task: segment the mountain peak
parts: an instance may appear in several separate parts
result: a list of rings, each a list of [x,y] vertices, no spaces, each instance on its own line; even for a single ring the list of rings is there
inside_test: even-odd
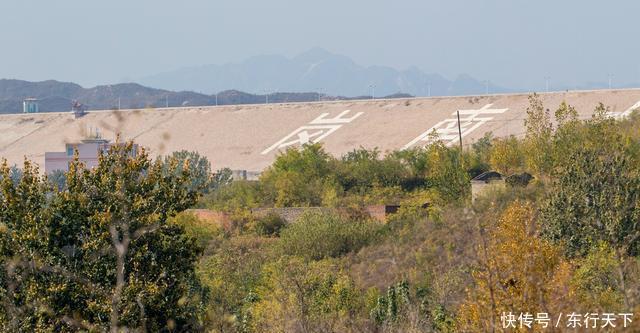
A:
[[[300,54],[293,58],[294,61],[301,62],[309,62],[314,63],[326,60],[330,58],[339,56],[330,52],[325,49],[318,47],[314,47]]]
[[[376,84],[375,95],[387,95],[400,92],[421,96],[442,94],[453,95],[464,95],[485,91],[483,81],[476,80],[467,75],[459,77],[455,83],[436,74],[427,74],[415,67],[403,71],[384,66],[361,66],[348,57],[319,47],[314,47],[292,58],[279,55],[266,55],[254,57],[240,63],[194,68],[188,68],[140,79],[140,83],[146,86],[171,90],[219,91],[234,89],[254,93],[264,93],[265,89],[295,92],[321,91],[322,93],[337,96],[359,96],[370,93],[369,85]],[[501,90],[492,86],[491,91]]]

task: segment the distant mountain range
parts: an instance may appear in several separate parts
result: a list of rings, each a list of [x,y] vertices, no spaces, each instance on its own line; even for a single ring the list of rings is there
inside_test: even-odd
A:
[[[27,98],[36,98],[41,112],[61,112],[70,111],[73,100],[85,105],[89,110],[153,108],[161,107],[226,105],[295,102],[305,102],[323,100],[337,100],[371,98],[369,96],[347,97],[326,95],[313,92],[295,93],[288,93],[284,92],[261,95],[250,94],[235,90],[227,90],[215,95],[208,95],[186,91],[176,92],[166,90],[150,88],[134,83],[130,83],[100,86],[89,88],[84,88],[79,85],[72,83],[54,81],[32,82],[17,80],[0,79],[0,113],[22,113],[22,101]],[[405,94],[395,94],[384,98],[391,98],[412,97]]]
[[[22,103],[25,98],[38,98],[41,112],[54,112],[69,111],[74,100],[84,104],[89,110],[131,108],[222,105],[291,102],[304,102],[321,100],[337,100],[387,97],[478,95],[488,93],[507,93],[524,91],[497,86],[488,81],[479,80],[463,73],[453,80],[449,80],[438,74],[427,74],[415,67],[400,71],[389,67],[379,66],[364,67],[357,64],[348,57],[334,54],[319,48],[314,48],[291,59],[278,55],[256,56],[238,64],[208,65],[181,69],[139,79],[137,83],[125,83],[88,88],[72,83],[53,81],[33,82],[0,79],[0,113],[22,113]],[[608,87],[605,83],[594,82],[575,87],[555,86],[551,90],[600,89]],[[639,86],[630,84],[614,88],[626,88]]]
[[[336,96],[350,96],[373,95],[382,96],[397,93],[404,93],[416,96],[472,95],[486,93],[488,82],[475,79],[468,75],[460,75],[453,82],[438,74],[427,74],[415,67],[400,71],[390,67],[378,66],[365,67],[357,64],[348,57],[334,54],[320,48],[314,48],[291,59],[278,55],[268,55],[252,57],[240,63],[221,65],[209,65],[185,68],[142,78],[136,81],[144,85],[176,91],[187,90],[211,93],[232,89],[262,94],[280,91],[297,92],[314,91]],[[489,82],[488,90],[492,93],[511,92],[506,88],[497,86]]]

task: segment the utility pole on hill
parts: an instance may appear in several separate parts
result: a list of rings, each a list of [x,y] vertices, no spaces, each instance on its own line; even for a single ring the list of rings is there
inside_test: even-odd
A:
[[[608,74],[608,87],[610,91],[612,88],[612,82],[613,74]]]
[[[544,77],[545,81],[546,91],[548,94],[549,90],[549,82],[550,78],[549,76],[546,76]]]
[[[458,126],[459,134],[459,142],[461,151],[461,153],[463,148],[462,137],[461,130],[460,117],[459,110],[456,111],[457,115]]]

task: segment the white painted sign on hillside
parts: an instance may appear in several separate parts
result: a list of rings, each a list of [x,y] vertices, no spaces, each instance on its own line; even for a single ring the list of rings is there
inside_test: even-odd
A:
[[[619,119],[622,119],[628,117],[634,110],[639,109],[640,109],[640,101],[638,101],[638,102],[623,112],[611,112],[610,111],[609,116]]]
[[[424,145],[431,143],[432,139],[431,134],[435,131],[438,139],[443,141],[448,146],[458,143],[459,138],[457,112],[451,113],[455,118],[449,118],[441,121],[421,134],[403,147],[403,149],[408,149],[420,142]],[[489,115],[501,114],[509,110],[508,108],[500,109],[490,109],[494,104],[488,104],[481,108],[474,110],[459,110],[460,116],[460,125],[461,135],[463,138],[471,133],[489,121],[494,120]]]
[[[337,116],[333,118],[327,118],[330,113],[324,113],[310,122],[306,125],[300,127],[271,146],[264,150],[261,154],[265,155],[276,149],[282,149],[294,146],[304,145],[308,143],[315,143],[319,142],[339,129],[344,125],[350,123],[357,118],[361,116],[364,112],[359,112],[349,118],[344,118],[351,110],[345,110]]]

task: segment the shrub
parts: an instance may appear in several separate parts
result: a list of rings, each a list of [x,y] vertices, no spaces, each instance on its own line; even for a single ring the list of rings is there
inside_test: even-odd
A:
[[[253,227],[254,231],[259,235],[266,236],[279,236],[281,229],[286,225],[286,221],[281,217],[277,214],[271,213],[263,217],[259,218],[254,222]]]
[[[320,205],[323,200],[323,194],[327,192],[327,187],[334,184],[332,174],[335,168],[335,159],[325,151],[320,144],[308,144],[299,149],[292,148],[283,153],[279,154],[274,162],[260,177],[260,182],[264,189],[263,197],[266,202],[272,203],[279,207],[312,206]]]
[[[262,199],[262,191],[260,183],[252,181],[246,181],[235,181],[208,194],[203,200],[203,206],[210,209],[221,210],[227,212],[232,212],[259,207]]]
[[[177,175],[181,174],[185,168],[188,169],[191,179],[191,187],[194,189],[199,189],[205,193],[208,192],[212,179],[211,165],[207,158],[194,151],[181,150],[174,152],[169,156],[164,157],[164,171],[167,172],[171,169],[170,163],[177,163],[177,168],[175,168],[173,172]]]
[[[63,191],[66,187],[66,174],[64,171],[60,170],[56,170],[47,175],[47,179],[50,184],[54,186],[58,191]]]
[[[375,239],[383,226],[374,222],[362,221],[350,221],[333,214],[310,212],[304,214],[295,222],[281,232],[279,248],[284,254],[300,256],[307,259],[316,260],[331,257],[337,257],[358,250]]]
[[[197,243],[200,247],[205,249],[210,246],[212,241],[221,239],[223,235],[223,229],[212,221],[206,221],[200,219],[192,213],[188,212],[184,212],[179,214],[170,220],[171,223],[182,226],[185,230],[186,234],[196,239]]]

